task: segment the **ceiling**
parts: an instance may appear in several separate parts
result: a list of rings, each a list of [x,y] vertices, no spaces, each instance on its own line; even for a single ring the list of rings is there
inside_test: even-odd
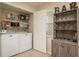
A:
[[[29,12],[20,8],[15,7],[7,4],[1,3],[0,4],[0,8],[3,9],[11,11],[14,11],[20,13],[18,12],[23,13],[31,14],[31,12]]]
[[[45,4],[50,4],[50,2],[23,2],[23,3],[33,7],[36,8],[40,6],[47,5]]]
[[[8,2],[3,4],[7,4],[16,7],[16,8],[10,8],[10,9],[14,9],[14,10],[18,8],[18,10],[22,11],[20,9],[26,10],[30,12],[35,12],[35,11],[42,10],[42,9],[51,9],[55,7],[58,6],[58,7],[62,7],[62,5],[66,5],[69,6],[70,1],[69,3],[63,2],[63,3],[60,3],[60,2]],[[6,8],[6,6],[4,6]],[[7,7],[8,9],[9,7]],[[19,9],[19,8],[21,8]]]

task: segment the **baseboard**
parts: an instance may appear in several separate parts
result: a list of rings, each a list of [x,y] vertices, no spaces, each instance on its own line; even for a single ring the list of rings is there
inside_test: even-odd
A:
[[[47,54],[47,51],[46,53],[38,50],[37,49],[33,49],[35,50],[45,54]]]
[[[47,50],[46,53],[38,50],[37,49],[33,49],[40,52],[44,54],[47,54],[51,57],[52,57],[52,53],[51,52],[47,53]]]
[[[13,57],[17,55],[25,52],[28,51],[32,50],[32,47],[31,49],[21,52],[11,56],[9,57]]]
[[[48,51],[46,52],[50,55],[52,55],[52,53]]]

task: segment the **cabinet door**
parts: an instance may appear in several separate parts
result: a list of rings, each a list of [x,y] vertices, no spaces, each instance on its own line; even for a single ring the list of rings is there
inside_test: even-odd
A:
[[[69,49],[68,51],[67,49],[67,45],[63,43],[60,43],[59,48],[60,54],[59,52],[60,57],[64,57],[68,56]]]
[[[25,41],[26,43],[25,44],[26,50],[32,49],[32,35],[27,35]]]
[[[32,35],[26,34],[24,34],[25,46],[25,50],[28,50],[32,48]]]
[[[77,46],[75,45],[68,45],[69,53],[68,55],[72,57],[76,57],[77,55]]]
[[[77,51],[76,53],[77,49],[76,51],[76,45],[67,44],[65,43],[61,43],[60,48],[60,56],[65,57],[73,57],[77,56]]]
[[[51,55],[55,56],[59,57],[57,56],[64,57],[73,57],[77,56],[77,46],[76,45],[68,44],[64,42],[64,43],[56,41],[53,41],[53,45],[52,50],[53,48],[53,54]]]
[[[15,37],[15,35],[11,34],[4,34],[6,35],[2,35],[1,42],[2,40],[1,47],[1,51],[2,49],[1,55],[4,57],[6,57],[14,55],[18,53],[18,43],[17,45],[18,41]]]
[[[23,52],[32,48],[32,36],[31,36],[27,34],[19,34],[19,51],[22,52]]]
[[[59,56],[59,46],[58,42],[53,41],[53,48],[52,46],[53,51],[52,55],[55,57]]]
[[[25,43],[25,39],[24,34],[19,34],[19,39],[18,37],[19,41],[19,52],[24,52],[26,50],[25,45],[26,41]]]

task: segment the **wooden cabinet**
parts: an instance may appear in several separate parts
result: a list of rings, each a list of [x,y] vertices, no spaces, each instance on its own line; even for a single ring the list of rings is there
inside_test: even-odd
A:
[[[60,44],[59,47],[59,52],[60,50],[59,56],[60,56],[64,57],[68,55],[67,52],[68,54],[67,49],[67,45],[65,44]]]
[[[52,51],[52,53],[53,51],[52,56],[59,57],[59,56],[62,57],[76,57],[77,55],[77,45],[69,44],[64,42],[63,44],[63,42],[53,41],[53,45],[52,49],[53,47]]]
[[[52,55],[56,57],[57,56],[59,56],[59,43],[55,42],[53,42],[53,48],[52,46],[53,50],[52,49],[53,53]]]
[[[60,47],[59,45],[60,49],[60,56],[67,57],[65,56],[69,57],[73,57],[77,56],[76,53],[76,45],[65,44],[61,43]]]
[[[78,49],[79,51],[78,45],[79,47],[79,25],[78,27],[79,23],[79,9],[74,9],[72,10],[68,10],[64,12],[55,13],[54,16],[54,36],[53,45],[52,50],[53,48],[53,54],[51,55],[55,56],[53,55],[57,56],[68,57],[72,57],[79,56]],[[56,47],[58,50],[58,52],[56,50],[56,53],[55,53]],[[55,54],[57,53],[58,53],[59,54]],[[56,42],[58,43],[55,43]],[[57,47],[58,46],[58,48]]]

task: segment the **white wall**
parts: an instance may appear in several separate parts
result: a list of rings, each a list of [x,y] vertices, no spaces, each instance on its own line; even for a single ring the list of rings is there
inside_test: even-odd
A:
[[[47,42],[46,41],[47,45],[47,53],[51,55],[52,53],[52,40],[54,39],[53,36],[53,10],[48,10],[47,15],[48,15],[48,19],[47,28],[47,32],[46,36]]]
[[[53,39],[53,35],[50,36],[52,36],[51,39],[47,39],[46,30],[47,32],[47,25],[48,23],[52,23],[52,26],[53,26],[53,11],[51,10],[40,10],[42,11],[38,11],[34,13],[34,17],[33,28],[33,32],[34,38],[33,36],[34,44],[34,49],[37,49],[38,50],[46,53],[47,51],[50,55],[51,53],[51,40]],[[52,29],[52,31],[53,31],[53,30]],[[52,32],[52,34],[53,34],[53,33]],[[52,28],[53,28],[53,27],[52,27]]]
[[[38,11],[34,13],[34,20],[33,24],[34,28],[33,26],[33,31],[34,39],[33,37],[34,41],[34,49],[37,49],[38,50],[46,53],[46,24],[48,19],[47,15],[46,11],[47,13],[47,10],[40,10],[42,11]]]

